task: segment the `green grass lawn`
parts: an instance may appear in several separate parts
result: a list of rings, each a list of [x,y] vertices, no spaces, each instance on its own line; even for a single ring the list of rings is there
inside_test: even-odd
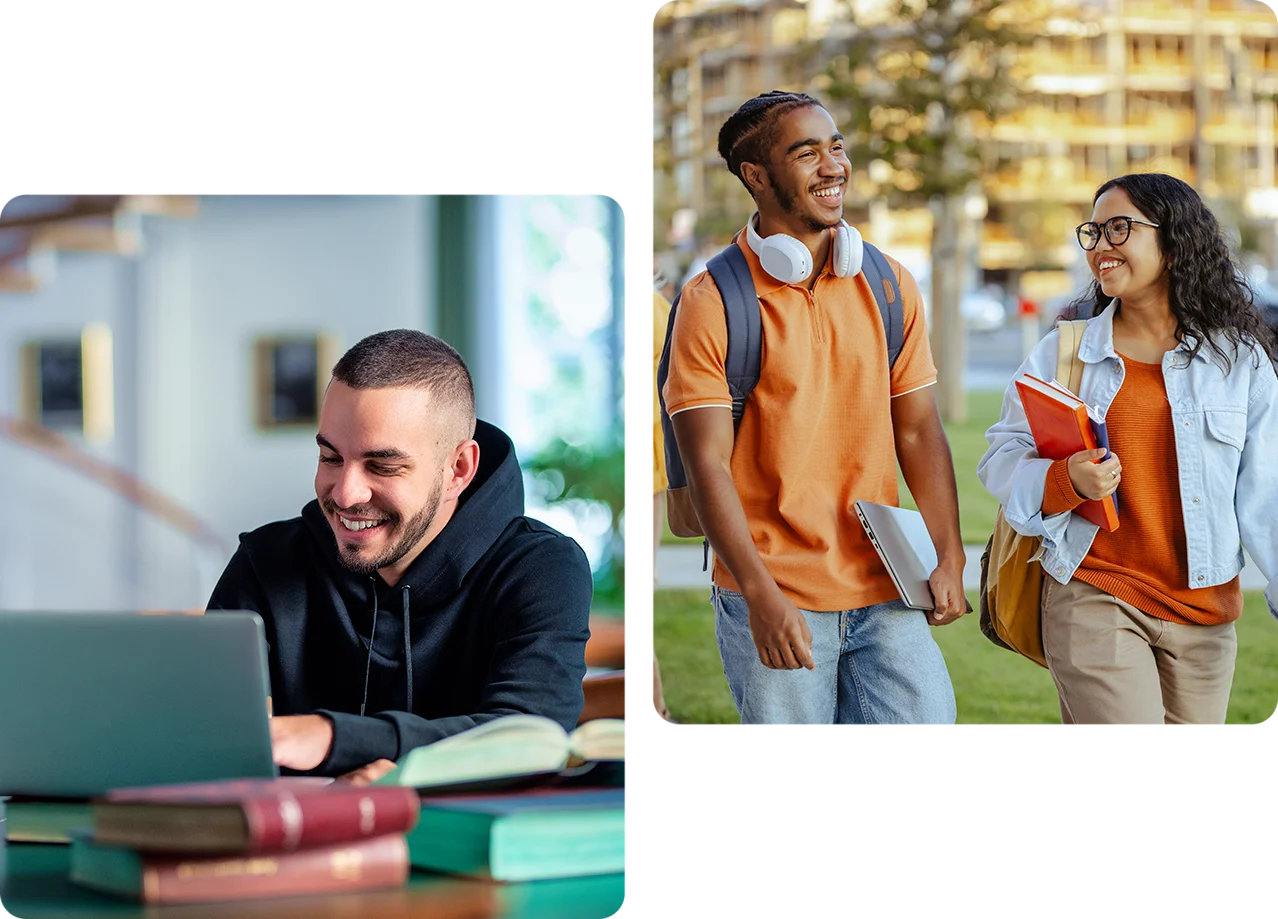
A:
[[[955,689],[959,723],[1060,723],[1059,710],[1053,683],[1047,671],[1013,653],[993,646],[981,633],[975,613],[934,632],[945,657]],[[654,640],[667,702],[674,718],[684,723],[734,723],[739,720],[723,675],[714,630],[714,621],[707,590],[657,590],[654,596]],[[1244,614],[1237,624],[1239,650],[1227,719],[1228,723],[1256,724],[1272,716],[1278,703],[1278,623],[1270,616],[1260,592],[1246,592]],[[977,596],[968,594],[975,606]]]
[[[964,423],[945,425],[955,467],[960,511],[960,526],[964,544],[984,545],[992,531],[998,505],[981,484],[976,475],[976,466],[986,449],[985,432],[998,418],[1001,406],[1002,392],[968,392],[968,419]],[[898,470],[901,506],[917,509],[912,500]],[[662,543],[700,542],[700,538],[684,540],[671,534],[668,527],[663,526]]]
[[[977,464],[988,448],[984,433],[998,420],[1002,401],[1002,392],[968,392],[967,397],[968,419],[960,424],[949,424],[945,426],[955,470],[959,505],[960,527],[964,545],[984,545],[992,532],[999,504],[986,490],[976,475]],[[898,469],[898,478],[901,506],[917,509],[907,489]]]

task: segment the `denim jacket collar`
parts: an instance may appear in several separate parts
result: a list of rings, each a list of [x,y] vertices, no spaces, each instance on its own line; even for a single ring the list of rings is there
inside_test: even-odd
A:
[[[1118,358],[1113,346],[1113,318],[1119,301],[1114,300],[1096,317],[1088,324],[1082,336],[1079,348],[1079,358],[1085,363],[1098,363],[1107,358]]]
[[[1116,298],[1098,315],[1089,323],[1082,336],[1079,348],[1079,357],[1085,363],[1098,363],[1108,358],[1118,359],[1113,343],[1113,320],[1120,302]],[[1174,350],[1188,355],[1197,343],[1196,337],[1186,332],[1185,339]],[[1210,362],[1204,348],[1194,357],[1205,362]]]

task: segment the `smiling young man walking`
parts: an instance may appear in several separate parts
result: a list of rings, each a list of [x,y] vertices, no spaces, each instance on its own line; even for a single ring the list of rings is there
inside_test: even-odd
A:
[[[735,431],[724,365],[728,337],[722,296],[705,271],[683,288],[672,335],[669,374],[664,393],[699,520],[715,553],[713,601],[723,667],[743,722],[953,722],[954,698],[945,664],[928,628],[929,614],[905,607],[855,514],[855,500],[897,505],[896,458],[928,526],[940,561],[929,582],[938,605],[931,624],[946,625],[965,611],[961,577],[964,562],[951,457],[931,388],[936,379],[916,283],[897,262],[889,260],[902,296],[904,347],[890,370],[883,324],[870,283],[858,272],[860,237],[842,223],[844,191],[851,172],[843,141],[829,113],[811,96],[775,91],[748,101],[723,124],[718,152],[751,195],[758,210],[736,241],[748,263],[760,304],[763,344],[760,377]]]
[[[298,516],[244,534],[207,607],[256,610],[265,622],[273,697],[272,742],[276,763],[294,770],[375,778],[409,750],[506,714],[542,714],[571,729],[581,712],[592,576],[585,555],[575,541],[524,515],[522,477],[512,444],[501,430],[475,418],[472,380],[459,355],[443,341],[415,330],[397,330],[372,335],[356,344],[336,365],[320,411],[315,499]]]

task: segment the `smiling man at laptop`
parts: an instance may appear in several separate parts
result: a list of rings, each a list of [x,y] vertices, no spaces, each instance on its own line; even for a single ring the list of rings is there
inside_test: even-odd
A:
[[[954,697],[945,664],[927,626],[952,622],[965,611],[961,580],[964,558],[958,523],[955,475],[931,385],[936,382],[917,284],[897,262],[889,260],[900,290],[904,335],[900,354],[890,369],[884,328],[870,284],[859,270],[861,239],[843,223],[843,194],[851,172],[842,137],[826,109],[808,95],[773,91],[745,102],[725,123],[717,140],[720,154],[753,198],[758,212],[738,237],[760,304],[763,346],[760,375],[735,432],[725,366],[727,331],[723,298],[707,271],[684,286],[673,329],[669,373],[664,393],[698,518],[715,552],[713,606],[725,673],[743,722],[953,722]],[[930,578],[936,614],[906,608],[854,513],[855,499],[897,505],[897,459],[936,546],[939,563]],[[770,248],[790,264],[787,278],[768,273],[759,254]]]
[[[316,495],[299,516],[246,533],[209,600],[208,609],[245,609],[259,612],[266,626],[274,710],[271,731],[274,759],[285,769],[376,778],[407,751],[506,714],[543,714],[569,730],[582,710],[591,577],[583,551],[573,540],[523,515],[522,478],[511,441],[501,430],[476,418],[471,377],[460,356],[443,341],[418,331],[399,330],[374,334],[355,345],[335,366],[320,412]]]

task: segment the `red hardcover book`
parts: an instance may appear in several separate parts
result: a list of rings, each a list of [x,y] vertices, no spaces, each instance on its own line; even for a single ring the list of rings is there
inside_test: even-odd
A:
[[[1054,460],[1065,459],[1082,450],[1091,450],[1103,446],[1109,448],[1103,422],[1096,422],[1089,415],[1086,405],[1073,394],[1058,385],[1045,382],[1026,373],[1015,381],[1039,456]],[[1112,495],[1100,500],[1086,500],[1073,511],[1108,532],[1117,529],[1119,522],[1116,499]]]
[[[114,790],[93,803],[94,841],[154,852],[253,853],[284,852],[408,831],[416,825],[420,802],[413,788],[390,786],[360,786],[305,777],[288,777],[276,779],[250,779],[203,783],[189,783]]]
[[[409,865],[407,848],[403,834],[393,834],[353,842],[321,846],[290,853],[203,857],[138,852],[128,848],[107,846],[81,836],[72,840],[70,877],[76,884],[116,895],[138,899],[148,904],[220,901],[299,895],[328,894],[402,886],[408,877]]]

